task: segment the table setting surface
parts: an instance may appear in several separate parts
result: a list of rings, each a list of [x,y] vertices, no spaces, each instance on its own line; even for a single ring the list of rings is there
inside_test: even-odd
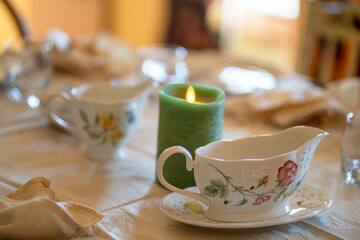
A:
[[[169,199],[171,192],[157,183],[155,175],[157,134],[159,108],[156,100],[152,99],[144,108],[134,132],[125,145],[126,159],[104,162],[90,161],[84,154],[83,146],[75,137],[53,125],[49,120],[47,111],[43,109],[31,109],[25,106],[13,104],[1,92],[0,101],[1,118],[0,123],[0,196],[5,196],[19,188],[31,179],[40,176],[50,180],[50,187],[55,193],[55,201],[67,201],[82,204],[97,210],[105,216],[95,226],[94,232],[97,237],[107,239],[251,239],[357,239],[360,232],[360,190],[357,186],[344,183],[341,167],[340,146],[342,129],[329,126],[324,129],[331,134],[318,145],[302,186],[311,188],[312,194],[324,193],[324,200],[314,199],[324,206],[305,216],[293,219],[279,219],[267,224],[236,223],[228,224],[208,221],[202,216],[204,223],[193,223],[186,220],[182,222],[171,216],[173,204],[164,204],[165,199]],[[231,115],[225,114],[222,139],[236,139],[261,134],[271,134],[282,130],[273,125],[255,121],[240,122]],[[82,80],[63,74],[55,74],[52,87],[83,84]],[[178,210],[190,215],[202,214],[191,211],[180,203]],[[302,196],[296,196],[297,203],[302,202]]]

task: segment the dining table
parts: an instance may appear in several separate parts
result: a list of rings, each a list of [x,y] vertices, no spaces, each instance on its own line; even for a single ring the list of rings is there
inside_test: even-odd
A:
[[[101,239],[171,240],[256,239],[360,239],[360,186],[345,183],[341,167],[341,157],[340,150],[342,131],[342,126],[321,126],[330,133],[317,147],[308,171],[301,187],[315,187],[329,194],[328,206],[320,211],[313,211],[311,216],[297,219],[293,221],[274,221],[269,224],[248,223],[244,224],[194,224],[171,217],[161,209],[162,202],[171,192],[156,181],[156,150],[158,123],[159,106],[158,99],[152,97],[145,105],[134,132],[125,145],[126,159],[101,162],[89,159],[85,156],[83,145],[76,137],[57,127],[50,121],[45,107],[33,109],[24,104],[14,103],[7,99],[2,88],[0,95],[0,196],[4,196],[14,191],[31,179],[40,176],[49,180],[54,191],[56,201],[67,201],[86,205],[100,212],[105,216],[94,227],[94,236]],[[255,135],[276,133],[282,129],[264,121],[241,121],[228,114],[225,107],[222,139],[236,139]],[[50,89],[57,91],[90,81],[82,77],[55,72]],[[193,62],[203,63],[203,74],[208,67],[202,60]],[[226,101],[230,101],[233,96],[226,96]]]

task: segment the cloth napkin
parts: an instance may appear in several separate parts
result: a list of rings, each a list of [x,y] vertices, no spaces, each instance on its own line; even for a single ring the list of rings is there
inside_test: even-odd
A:
[[[339,99],[334,97],[334,94],[330,94],[327,88],[321,88],[312,83],[310,79],[298,74],[289,74],[280,77],[276,88],[272,90],[258,90],[246,96],[232,100],[230,98],[226,105],[226,113],[240,120],[261,120],[282,128],[288,127],[301,124],[307,124],[315,119],[324,118],[343,118],[349,110],[344,105]]]
[[[104,217],[101,213],[89,207],[77,203],[69,202],[55,202],[55,192],[50,188],[50,181],[42,177],[36,177],[15,191],[5,196],[0,196],[0,238],[11,239],[67,239],[77,237],[93,237],[94,225]]]

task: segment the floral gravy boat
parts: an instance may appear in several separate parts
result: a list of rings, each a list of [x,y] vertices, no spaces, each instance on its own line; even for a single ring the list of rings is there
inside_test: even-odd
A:
[[[196,149],[194,162],[191,155],[185,148],[178,146],[168,148],[159,156],[157,168],[157,175],[161,183],[170,190],[189,196],[202,202],[209,206],[204,216],[214,220],[229,222],[259,221],[274,218],[290,212],[289,197],[300,185],[307,172],[316,147],[319,143],[328,133],[317,128],[302,126],[287,129],[273,135],[261,135],[230,141],[223,140],[210,143],[205,146]],[[162,175],[162,169],[168,157],[176,153],[183,153],[186,158],[186,166],[188,171],[194,169],[194,173],[196,184],[201,194],[190,192],[176,187],[168,183]]]

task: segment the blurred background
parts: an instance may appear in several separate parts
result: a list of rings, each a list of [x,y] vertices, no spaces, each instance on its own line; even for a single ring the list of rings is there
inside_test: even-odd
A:
[[[134,48],[143,45],[162,42],[174,42],[189,48],[203,49],[217,48],[235,58],[243,58],[295,69],[297,62],[299,41],[307,2],[298,0],[275,0],[271,1],[263,0],[244,1],[230,0],[77,0],[9,0],[23,22],[29,34],[39,38],[45,35],[49,29],[56,27],[75,38],[105,30],[110,32],[130,45]],[[3,44],[5,39],[19,35],[15,23],[2,3],[0,9],[0,26],[1,32],[0,39]]]
[[[16,11],[28,34],[37,38],[42,38],[51,28],[57,28],[65,32],[73,39],[101,32],[105,30],[135,49],[140,46],[156,43],[176,43],[188,49],[215,49],[234,59],[243,60],[256,63],[261,66],[271,66],[276,68],[293,70],[325,82],[344,77],[357,76],[359,71],[357,40],[360,21],[357,0],[339,1],[277,0],[254,0],[250,1],[230,0],[2,0],[0,7],[0,47],[6,39],[20,34],[16,24],[5,6],[6,2],[10,3]],[[328,68],[340,68],[332,72]]]

